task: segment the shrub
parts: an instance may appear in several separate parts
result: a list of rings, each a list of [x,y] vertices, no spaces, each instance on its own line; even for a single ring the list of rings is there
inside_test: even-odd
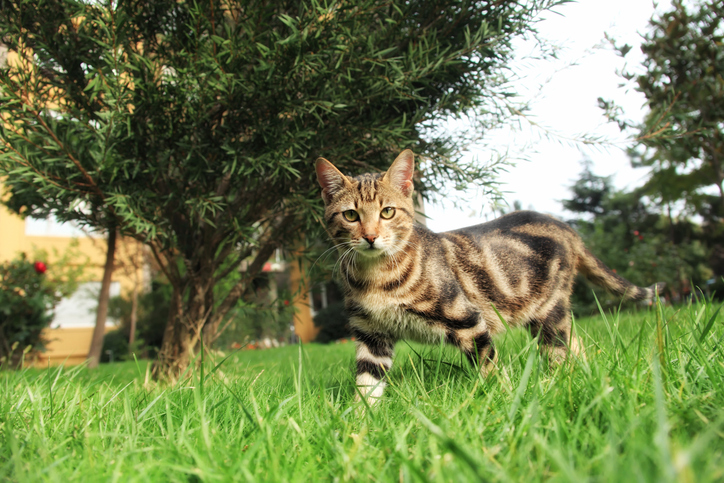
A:
[[[117,330],[112,330],[105,334],[102,347],[101,360],[102,363],[115,361],[125,359],[129,353],[128,334],[118,328]]]
[[[345,310],[343,301],[339,301],[331,304],[317,313],[314,318],[314,326],[321,328],[315,339],[315,342],[324,343],[329,343],[342,338],[351,337],[351,332],[348,323],[348,316]]]
[[[285,290],[280,290],[275,298],[271,298],[269,293],[259,296],[258,290],[254,296],[247,296],[247,300],[240,300],[222,322],[217,339],[211,344],[212,348],[224,350],[236,343],[242,343],[248,340],[258,340],[267,338],[279,341],[288,339],[290,335],[290,327],[293,323],[295,309],[291,302],[292,298],[291,294]]]
[[[53,318],[52,311],[60,299],[60,294],[52,282],[48,281],[45,275],[48,266],[42,261],[31,262],[23,252],[17,259],[0,264],[0,365],[7,365],[11,367],[17,367],[28,352],[43,351],[47,341],[43,339],[42,332],[51,322]]]
[[[119,296],[112,298],[109,304],[109,317],[120,321],[120,328],[105,335],[101,361],[108,362],[109,358],[105,351],[113,350],[115,360],[124,359],[132,353],[139,357],[154,358],[161,345],[165,327],[168,317],[171,293],[171,285],[154,281],[149,292],[139,295],[138,299],[136,333],[135,342],[131,348],[128,344],[130,334],[132,301]]]

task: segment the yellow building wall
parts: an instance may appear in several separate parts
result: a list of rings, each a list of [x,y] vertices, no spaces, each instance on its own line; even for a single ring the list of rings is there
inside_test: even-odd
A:
[[[46,329],[43,334],[47,341],[45,352],[39,353],[33,362],[36,367],[46,367],[49,365],[75,365],[83,363],[87,357],[92,338],[93,328],[84,328],[68,328]],[[110,326],[106,326],[106,333],[116,329]]]
[[[33,236],[25,234],[25,221],[21,217],[10,212],[4,206],[0,205],[0,262],[13,259],[24,251],[30,258],[35,250],[44,250],[49,254],[50,260],[43,260],[51,270],[55,251],[61,255],[70,245],[74,238],[57,236]],[[122,238],[117,245],[115,267],[113,281],[119,282],[123,293],[131,293],[137,274],[139,278],[143,267],[130,268],[139,263],[132,260],[137,255],[140,243],[132,239]],[[85,275],[87,281],[101,281],[107,246],[105,237],[85,237],[75,238],[79,244],[78,249],[81,253],[88,257],[89,261]],[[138,274],[133,272],[139,270]]]

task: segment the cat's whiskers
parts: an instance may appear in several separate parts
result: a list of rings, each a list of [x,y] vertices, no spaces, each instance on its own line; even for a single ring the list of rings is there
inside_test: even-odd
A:
[[[337,271],[342,277],[342,272],[343,268],[344,258],[348,255],[350,251],[354,249],[352,246],[351,248],[349,248],[340,255],[335,264],[332,270],[333,274]]]
[[[405,243],[406,245],[414,247],[415,249],[419,249],[420,248],[418,244],[409,240],[409,238],[407,239],[401,239],[398,241]]]
[[[342,242],[331,247],[326,250],[318,257],[310,268],[310,272],[313,269],[322,257],[325,257],[325,262],[334,251],[334,250],[338,249],[343,246],[352,244],[352,240],[348,241]]]
[[[412,246],[417,251],[419,248],[419,244],[412,242],[408,239],[397,239],[391,248],[385,249],[385,255],[392,259],[393,263],[397,264],[396,268],[399,270],[399,260],[397,259],[398,255],[402,252],[405,246]]]
[[[356,271],[357,252],[354,245],[343,253],[337,263],[339,266],[340,278],[343,278],[349,285],[350,269],[350,265],[353,265],[352,270]],[[342,272],[344,272],[344,276],[342,276]]]

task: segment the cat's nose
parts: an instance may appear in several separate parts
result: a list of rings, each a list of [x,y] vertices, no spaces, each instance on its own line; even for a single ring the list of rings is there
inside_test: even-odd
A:
[[[367,234],[362,237],[368,242],[370,246],[372,246],[377,238],[378,238],[378,235],[374,234]]]

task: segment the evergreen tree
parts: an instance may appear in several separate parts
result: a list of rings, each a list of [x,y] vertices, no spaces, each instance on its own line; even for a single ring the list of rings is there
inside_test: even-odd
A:
[[[724,85],[721,80],[724,69],[724,3],[717,1],[704,1],[692,4],[675,0],[671,10],[651,19],[651,31],[645,35],[641,48],[645,58],[643,65],[645,72],[639,76],[624,72],[624,77],[635,82],[635,88],[645,96],[648,111],[642,123],[634,124],[623,119],[621,110],[611,103],[601,100],[601,105],[622,128],[635,127],[638,145],[630,151],[633,165],[651,167],[650,177],[639,192],[659,204],[658,211],[668,218],[669,227],[675,226],[677,217],[685,219],[692,214],[703,218],[698,239],[707,246],[708,264],[718,279],[724,276],[724,113]],[[623,56],[629,51],[630,46],[616,47]],[[669,239],[677,237],[672,227]]]
[[[157,376],[180,374],[187,366],[202,332],[211,340],[219,324],[277,248],[299,246],[304,232],[309,240],[321,232],[321,204],[313,166],[316,156],[325,156],[346,172],[384,170],[402,148],[411,148],[424,159],[416,188],[424,194],[445,184],[490,187],[491,167],[461,164],[455,141],[433,127],[443,118],[473,112],[481,116],[480,130],[506,120],[505,100],[511,96],[504,70],[511,56],[510,38],[531,30],[535,15],[555,2],[548,0],[507,1],[417,0],[402,2],[367,0],[333,2],[244,0],[152,1],[7,0],[0,11],[2,42],[18,57],[0,71],[0,169],[15,194],[37,193],[63,217],[95,227],[107,216],[122,234],[146,242],[173,288],[164,339],[154,371]],[[245,270],[226,294],[214,296],[214,286],[245,261]]]
[[[568,221],[580,233],[589,249],[608,266],[620,275],[638,285],[647,286],[657,281],[666,281],[666,295],[675,302],[692,293],[693,287],[706,288],[706,282],[712,275],[712,270],[706,265],[711,249],[704,230],[698,225],[685,217],[671,218],[662,214],[657,206],[650,202],[641,188],[630,191],[621,191],[614,188],[609,177],[602,177],[593,173],[590,163],[584,163],[584,168],[579,178],[571,188],[572,199],[563,201],[564,208],[576,214],[576,218]],[[588,284],[578,282],[574,294],[574,309],[586,315],[599,311]],[[604,306],[618,307],[621,303],[619,298],[600,293],[598,297]]]

